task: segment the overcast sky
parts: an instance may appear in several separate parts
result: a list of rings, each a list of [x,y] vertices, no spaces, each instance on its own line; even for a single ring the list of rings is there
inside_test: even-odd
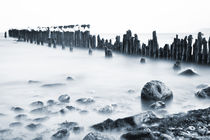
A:
[[[4,31],[10,28],[22,28],[42,26],[60,25],[81,24],[91,24],[91,31],[97,33],[120,33],[124,32],[128,29],[132,29],[134,32],[141,33],[152,32],[153,30],[157,30],[157,32],[194,32],[204,28],[210,28],[210,0],[0,0],[0,31]]]

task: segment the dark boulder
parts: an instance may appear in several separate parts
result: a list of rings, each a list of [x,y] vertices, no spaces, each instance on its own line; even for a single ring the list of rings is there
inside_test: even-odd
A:
[[[41,127],[41,124],[36,124],[32,123],[26,126],[27,129],[32,131],[36,130]]]
[[[210,87],[205,87],[207,88],[204,88],[195,93],[196,96],[201,98],[205,98],[210,97]]]
[[[53,83],[51,84],[43,84],[42,87],[53,87],[64,86],[66,84],[62,83]]]
[[[15,118],[15,119],[20,120],[25,120],[27,117],[27,115],[23,114],[18,114],[20,115],[16,115]]]
[[[102,131],[107,131],[118,130],[116,131],[127,129],[134,128],[141,125],[142,124],[152,124],[158,120],[158,119],[154,113],[150,111],[147,111],[134,116],[126,117],[127,118],[118,119],[114,121],[110,119],[105,120],[104,122],[93,125],[92,128],[98,131],[104,132]]]
[[[179,75],[184,76],[198,76],[198,74],[194,71],[191,69],[187,69],[179,73]]]
[[[69,76],[65,79],[70,81],[74,80],[72,77]]]
[[[56,132],[56,133],[52,135],[51,139],[54,140],[67,140],[70,134],[68,130],[66,129],[62,129]]]
[[[84,127],[76,126],[72,128],[73,133],[78,134],[79,134],[84,131]]]
[[[69,103],[70,99],[70,96],[66,94],[59,96],[58,100],[63,103]]]
[[[78,109],[72,106],[66,106],[66,108],[70,111],[74,111]]]
[[[142,64],[146,63],[146,59],[145,58],[141,58],[140,60],[140,64],[141,62]]]
[[[173,97],[173,92],[163,83],[161,81],[153,80],[154,81],[147,82],[144,86],[141,92],[141,97],[142,99],[151,100],[159,101],[160,100],[167,100]]]
[[[92,98],[79,98],[81,99],[77,99],[76,101],[81,104],[85,104],[86,105],[91,104],[95,102]]]
[[[47,105],[51,106],[56,104],[56,101],[55,101],[51,99],[47,101]]]
[[[22,123],[20,122],[12,122],[14,123],[10,123],[9,126],[10,127],[18,127],[22,126]]]
[[[33,102],[29,105],[36,107],[43,107],[44,105],[45,104],[41,101],[37,101]]]
[[[25,110],[23,108],[19,107],[12,107],[11,110],[15,112],[19,112],[17,113],[22,112]]]

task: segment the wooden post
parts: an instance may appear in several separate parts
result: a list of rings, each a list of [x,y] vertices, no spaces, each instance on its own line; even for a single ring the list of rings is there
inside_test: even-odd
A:
[[[208,45],[208,57],[207,64],[210,64],[210,38],[209,36]]]
[[[188,38],[187,48],[186,53],[186,61],[188,62],[192,61],[192,38],[193,40],[192,35],[189,35]]]
[[[202,60],[202,64],[207,64],[208,53],[207,52],[207,42],[205,38],[203,38],[202,41],[203,47]]]
[[[202,44],[202,33],[200,32],[199,31],[198,36],[196,47],[197,48],[196,59],[196,63],[201,63],[202,55],[201,56]]]

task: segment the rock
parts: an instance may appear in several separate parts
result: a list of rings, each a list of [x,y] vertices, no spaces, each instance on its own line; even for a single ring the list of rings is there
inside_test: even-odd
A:
[[[11,133],[13,131],[10,129],[0,129],[0,135],[4,135],[7,134],[7,135]]]
[[[116,106],[112,105],[107,105],[104,107],[99,109],[98,112],[104,114],[111,114],[114,110]]]
[[[56,101],[55,101],[51,99],[47,101],[47,105],[51,106],[56,104]]]
[[[65,114],[66,112],[66,110],[65,109],[61,109],[58,111],[62,114]]]
[[[78,113],[83,114],[87,114],[89,112],[86,110],[82,110]]]
[[[149,106],[153,109],[158,109],[165,108],[165,103],[161,101],[158,101],[154,103]]]
[[[23,112],[25,110],[23,108],[19,107],[12,107],[11,110],[15,112]]]
[[[70,134],[68,130],[67,129],[63,129],[61,130],[60,130],[54,134],[52,135],[51,139],[54,140],[59,140],[57,139],[62,140],[67,140]]]
[[[118,119],[114,121],[110,119],[108,119],[101,123],[96,124],[90,127],[93,128],[95,130],[103,132],[104,131],[111,131],[115,130],[117,131],[126,129],[130,128],[134,128],[141,125],[142,124],[151,124],[158,120],[158,119],[154,113],[150,111],[146,111],[148,112],[141,113],[137,115],[124,118],[120,119]]]
[[[42,87],[53,87],[64,86],[66,84],[62,83],[54,83],[52,84],[43,84]]]
[[[150,129],[147,129],[143,130],[129,132],[127,133],[122,135],[120,138],[122,140],[155,140],[155,139],[157,140],[153,134]]]
[[[79,98],[81,99],[77,99],[76,101],[81,104],[85,104],[86,105],[91,104],[95,102],[93,99],[89,98]]]
[[[32,121],[37,122],[43,122],[49,119],[49,117],[39,117],[41,118],[36,118]]]
[[[62,128],[70,130],[74,129],[72,128],[78,126],[78,123],[74,122],[70,122],[66,121],[58,125],[62,126],[60,127]]]
[[[135,93],[135,90],[131,89],[130,89],[126,92],[131,93]]]
[[[160,100],[164,101],[169,99],[173,97],[173,93],[172,92],[165,84],[160,81],[154,80],[151,81],[146,83],[143,88],[141,92],[141,97],[142,99],[151,100],[159,101]]]
[[[18,127],[22,126],[22,123],[20,122],[12,122],[14,123],[10,123],[9,126],[10,127]]]
[[[71,106],[66,106],[66,107],[69,111],[73,111],[77,110],[75,107]]]
[[[146,59],[145,58],[141,58],[140,60],[140,64],[141,62],[142,64],[146,63]]]
[[[84,127],[81,127],[77,126],[72,128],[73,133],[78,134],[80,134],[83,130],[84,132]]]
[[[58,100],[63,103],[69,103],[70,99],[70,98],[71,97],[66,94],[59,96]]]
[[[41,124],[36,124],[32,123],[28,125],[25,127],[29,130],[34,131],[41,127]]]
[[[27,117],[27,115],[23,114],[18,114],[20,115],[16,115],[15,118],[15,119],[20,120],[25,120]]]
[[[114,138],[104,135],[101,134],[96,132],[92,133],[94,132],[91,132],[87,134],[83,139],[84,140],[114,140]]]
[[[72,80],[70,81],[74,80],[72,77],[69,76],[65,79],[68,80]]]
[[[40,114],[49,113],[51,111],[48,111],[47,107],[43,107],[35,109],[34,109],[29,112],[35,114]]]
[[[179,73],[179,75],[186,76],[198,76],[198,74],[194,71],[193,70],[188,68],[188,69],[185,70]]]
[[[207,87],[202,89],[196,93],[195,94],[197,97],[204,98],[210,97],[210,87]]]
[[[30,80],[28,82],[29,84],[40,83],[40,81]]]
[[[36,101],[34,102],[33,102],[29,105],[36,107],[40,107],[40,108],[44,106],[44,103],[41,101]]]
[[[176,70],[180,70],[181,69],[181,65],[180,61],[176,61],[174,65],[173,64],[173,69]]]

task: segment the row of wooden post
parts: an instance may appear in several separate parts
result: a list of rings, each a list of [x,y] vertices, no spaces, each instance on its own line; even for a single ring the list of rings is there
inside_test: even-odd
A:
[[[201,32],[199,32],[197,38],[193,40],[192,34],[182,39],[180,39],[177,34],[176,36],[171,44],[166,44],[162,47],[159,47],[156,31],[153,31],[152,35],[152,39],[148,40],[147,44],[143,43],[141,44],[137,34],[132,35],[131,30],[128,30],[124,35],[121,42],[120,36],[116,36],[114,44],[111,39],[109,40],[102,38],[98,34],[97,39],[95,35],[91,35],[89,31],[85,30],[85,31],[78,30],[72,31],[55,31],[57,30],[51,31],[48,27],[47,30],[21,30],[13,29],[9,30],[9,36],[18,38],[18,40],[22,40],[27,42],[39,44],[44,45],[42,44],[47,43],[50,48],[51,46],[56,47],[56,45],[61,45],[63,49],[66,47],[70,47],[71,50],[74,47],[81,47],[93,49],[97,48],[98,49],[103,49],[107,48],[120,53],[130,55],[139,55],[147,57],[155,58],[156,59],[161,58],[171,60],[177,60],[187,62],[192,62],[200,64],[210,64],[210,37],[208,41],[203,36]],[[62,30],[62,25],[58,27]],[[68,27],[71,28],[73,27]]]

